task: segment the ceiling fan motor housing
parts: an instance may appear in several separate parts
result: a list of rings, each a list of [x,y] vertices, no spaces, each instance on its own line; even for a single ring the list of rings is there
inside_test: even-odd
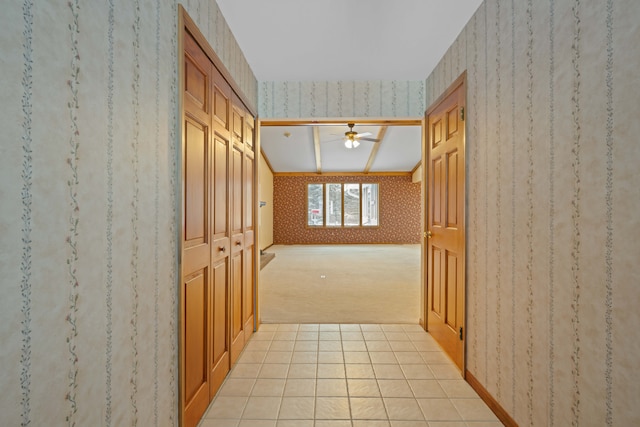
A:
[[[353,140],[358,135],[357,132],[353,131],[353,127],[356,125],[353,123],[348,123],[349,131],[345,132],[345,137],[348,139]]]

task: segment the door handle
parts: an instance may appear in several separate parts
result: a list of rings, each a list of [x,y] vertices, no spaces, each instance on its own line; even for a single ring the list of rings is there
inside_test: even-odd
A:
[[[427,231],[425,234],[426,237],[428,238],[432,238],[433,235],[431,231]]]

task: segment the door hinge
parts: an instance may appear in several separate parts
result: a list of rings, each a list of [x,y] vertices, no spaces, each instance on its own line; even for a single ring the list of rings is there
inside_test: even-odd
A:
[[[465,119],[465,111],[464,107],[461,107],[460,110],[460,117],[461,121],[464,121]]]
[[[462,342],[463,339],[463,329],[461,326],[459,329],[459,337]]]

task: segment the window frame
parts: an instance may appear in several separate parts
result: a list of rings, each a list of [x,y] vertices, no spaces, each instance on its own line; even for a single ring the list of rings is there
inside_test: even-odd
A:
[[[312,229],[370,229],[380,227],[380,182],[325,182],[321,183],[313,182],[308,182],[306,186],[307,219],[306,227]],[[363,195],[362,191],[363,185],[368,185],[375,186],[377,199],[377,213],[376,218],[378,222],[374,225],[369,225],[363,224]],[[345,225],[345,185],[354,185],[358,185],[358,225]],[[327,189],[329,185],[340,185],[340,189],[341,193],[340,198],[341,202],[340,225],[327,225],[329,204],[327,198]],[[310,212],[309,205],[309,189],[311,185],[322,185],[322,224],[313,225],[309,223],[309,216]]]
[[[325,201],[324,199],[325,189],[324,183],[308,183],[306,187],[306,191],[307,217],[306,226],[309,228],[313,228],[324,227],[325,221],[325,209],[324,205]],[[310,224],[311,216],[312,212],[311,212],[309,200],[309,195],[310,191],[309,190],[311,185],[317,186],[321,186],[321,197],[319,209],[319,213],[322,221],[320,225]]]

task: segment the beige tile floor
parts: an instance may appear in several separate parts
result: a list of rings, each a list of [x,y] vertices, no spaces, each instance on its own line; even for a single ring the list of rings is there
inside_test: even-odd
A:
[[[476,393],[461,377],[459,372],[431,336],[417,325],[359,324],[264,324],[253,336],[201,421],[200,427],[481,427],[503,426]]]

